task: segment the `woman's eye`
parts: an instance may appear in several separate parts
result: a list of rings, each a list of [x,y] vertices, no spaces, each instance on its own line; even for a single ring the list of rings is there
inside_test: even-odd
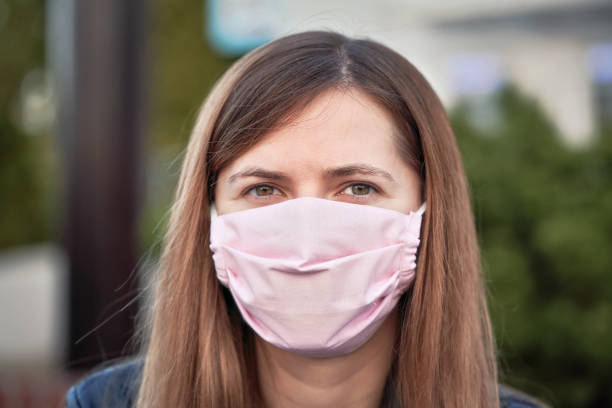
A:
[[[269,196],[273,195],[279,191],[275,188],[271,186],[265,185],[260,185],[258,186],[253,187],[246,193],[253,195],[261,197],[265,196]]]
[[[345,194],[356,196],[365,196],[370,194],[374,189],[373,187],[367,184],[356,183],[351,185],[346,188],[343,192]]]

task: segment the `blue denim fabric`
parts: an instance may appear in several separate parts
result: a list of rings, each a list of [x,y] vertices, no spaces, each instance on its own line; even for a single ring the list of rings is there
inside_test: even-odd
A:
[[[104,407],[123,408],[134,408],[143,365],[143,360],[136,360],[112,366],[89,376],[71,388],[66,397],[66,408],[100,408]],[[500,408],[535,408],[542,407],[537,402],[507,387],[500,386]]]
[[[109,407],[118,408],[130,408],[135,406],[136,402],[137,392],[139,387],[143,365],[143,360],[136,360],[134,361],[126,362],[112,366],[90,375],[74,386],[69,390],[66,399],[66,407],[71,408],[105,408]]]

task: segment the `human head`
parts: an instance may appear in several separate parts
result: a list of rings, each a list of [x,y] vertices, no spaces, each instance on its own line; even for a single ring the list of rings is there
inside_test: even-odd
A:
[[[173,208],[157,281],[144,376],[139,399],[142,406],[247,406],[256,393],[251,336],[227,293],[216,280],[209,246],[210,210],[219,173],[238,157],[251,149],[271,131],[287,125],[308,106],[309,102],[330,89],[353,89],[362,92],[389,114],[395,124],[397,153],[420,177],[421,196],[428,206],[423,222],[418,267],[413,288],[403,296],[400,306],[400,322],[396,359],[390,381],[400,403],[421,406],[489,406],[495,394],[496,375],[489,321],[480,274],[478,251],[466,181],[455,139],[439,99],[421,74],[399,54],[374,41],[353,39],[332,32],[305,32],[281,38],[255,50],[238,61],[219,81],[202,107],[189,143]]]

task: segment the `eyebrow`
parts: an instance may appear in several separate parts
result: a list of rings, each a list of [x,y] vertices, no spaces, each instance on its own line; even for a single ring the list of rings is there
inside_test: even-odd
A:
[[[228,178],[228,183],[234,183],[237,179],[241,178],[252,177],[257,177],[272,180],[281,181],[285,181],[290,178],[284,173],[267,170],[263,168],[257,167],[247,167],[247,168],[236,173],[232,175]]]
[[[325,173],[326,178],[338,178],[347,177],[358,174],[383,177],[389,181],[395,183],[395,180],[390,173],[380,168],[366,164],[360,163],[356,163],[334,168],[325,169]],[[285,173],[281,172],[272,171],[259,167],[248,167],[232,175],[228,179],[228,183],[235,183],[239,178],[256,177],[278,181],[285,181],[289,180],[289,176]]]
[[[327,177],[332,178],[348,177],[356,174],[376,176],[382,177],[392,182],[396,182],[390,173],[380,168],[366,164],[360,163],[356,163],[336,168],[327,169],[325,172]]]

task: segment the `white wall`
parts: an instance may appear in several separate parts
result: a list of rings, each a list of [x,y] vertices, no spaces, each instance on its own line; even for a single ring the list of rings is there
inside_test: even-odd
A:
[[[52,367],[63,360],[65,353],[65,341],[67,333],[66,320],[68,315],[66,259],[61,250],[52,245],[43,245],[32,247],[26,247],[0,252],[0,366],[3,371],[12,367],[27,368]]]

